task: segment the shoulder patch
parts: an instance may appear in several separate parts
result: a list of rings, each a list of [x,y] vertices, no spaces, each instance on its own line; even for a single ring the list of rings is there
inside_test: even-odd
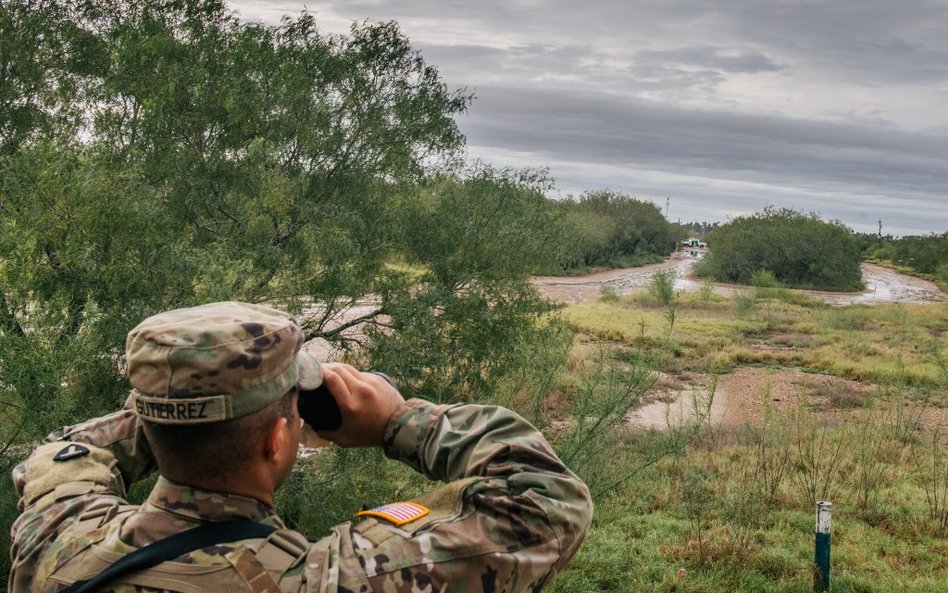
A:
[[[381,506],[371,509],[358,512],[356,516],[369,516],[383,519],[397,526],[403,525],[424,517],[429,513],[429,509],[415,502],[399,502]]]
[[[68,445],[57,453],[53,458],[54,461],[59,462],[67,461],[88,455],[90,454],[90,449],[82,445],[73,443],[73,444]]]

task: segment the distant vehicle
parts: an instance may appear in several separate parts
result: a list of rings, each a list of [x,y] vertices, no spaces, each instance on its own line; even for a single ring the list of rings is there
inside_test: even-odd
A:
[[[695,238],[689,238],[681,241],[682,245],[689,247],[703,249],[707,249],[707,244],[699,239]]]

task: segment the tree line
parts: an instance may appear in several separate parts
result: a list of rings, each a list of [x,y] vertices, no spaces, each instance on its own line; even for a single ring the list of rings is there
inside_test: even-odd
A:
[[[889,262],[912,269],[917,273],[948,284],[948,232],[944,233],[914,236],[907,236],[897,239],[888,238],[880,240],[867,251],[868,257]]]
[[[583,194],[577,199],[570,197],[555,205],[563,219],[558,266],[564,272],[579,271],[598,266],[629,267],[659,261],[674,250],[678,242],[686,237],[687,230],[678,225],[669,223],[655,204],[610,191],[591,191]]]

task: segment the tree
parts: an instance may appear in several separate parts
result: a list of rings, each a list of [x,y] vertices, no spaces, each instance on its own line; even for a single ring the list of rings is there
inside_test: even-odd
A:
[[[0,3],[0,454],[0,464],[9,469],[24,446],[59,426],[116,408],[128,393],[123,375],[125,334],[146,316],[170,308],[228,299],[270,303],[296,313],[309,341],[328,339],[365,367],[388,370],[408,394],[447,400],[482,398],[553,330],[541,321],[547,306],[527,281],[527,274],[553,256],[560,222],[542,193],[549,185],[544,173],[457,168],[464,140],[455,123],[472,98],[463,91],[450,91],[393,23],[355,24],[347,36],[323,36],[308,13],[273,26],[242,22],[216,0],[27,0]],[[16,502],[9,483],[0,489],[0,522],[13,520]]]
[[[612,255],[610,248],[610,240],[616,233],[617,222],[615,218],[587,209],[577,207],[575,202],[567,200],[560,205],[564,222],[565,231],[562,237],[560,263],[563,270],[568,270],[588,267],[598,264],[606,264]]]
[[[460,91],[449,91],[393,23],[354,25],[349,36],[323,36],[307,14],[274,27],[242,22],[219,1],[153,0],[139,2],[31,1],[0,4],[2,95],[0,99],[0,249],[0,390],[9,401],[23,402],[27,434],[40,434],[74,416],[107,409],[124,400],[125,384],[121,375],[124,334],[146,315],[166,308],[222,299],[271,302],[298,312],[309,338],[341,339],[338,317],[370,294],[375,305],[360,321],[378,323],[395,294],[408,291],[412,281],[384,264],[401,246],[403,231],[393,224],[394,193],[409,190],[429,172],[456,159],[464,142],[452,117],[466,109],[471,97]]]
[[[707,236],[710,252],[696,267],[697,273],[710,276],[722,281],[749,284],[753,274],[762,270],[771,272],[776,279],[790,287],[851,291],[862,289],[860,264],[861,251],[853,232],[838,222],[824,222],[814,214],[805,214],[789,209],[768,208],[752,216],[740,217],[713,230]]]
[[[391,370],[401,383],[411,385],[414,393],[435,400],[478,399],[490,396],[499,379],[516,370],[520,347],[543,338],[546,329],[536,317],[549,308],[526,278],[534,269],[551,265],[556,256],[555,246],[561,224],[543,193],[550,185],[543,172],[499,170],[477,165],[460,176],[437,176],[424,185],[421,192],[404,195],[398,226],[403,230],[406,262],[425,270],[414,282],[410,291],[396,290],[385,294],[387,326],[370,329],[372,340],[365,351],[371,361]]]
[[[908,236],[895,240],[891,240],[879,245],[873,253],[874,257],[889,260],[896,264],[909,267],[922,274],[939,275],[939,270],[948,264],[948,232],[939,235],[933,234],[925,236]]]
[[[668,223],[654,204],[609,191],[585,192],[578,201],[568,200],[561,205],[566,222],[566,228],[562,243],[561,267],[567,270],[580,265],[636,265],[668,254],[674,249],[677,241],[684,237],[681,229]]]

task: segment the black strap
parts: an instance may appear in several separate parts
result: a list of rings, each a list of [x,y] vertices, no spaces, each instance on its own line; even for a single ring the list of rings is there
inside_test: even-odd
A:
[[[123,557],[93,578],[75,583],[59,593],[85,593],[95,591],[121,576],[146,569],[189,552],[218,544],[253,538],[264,538],[276,531],[274,527],[244,519],[239,519],[224,522],[210,523],[178,533],[143,547]]]

